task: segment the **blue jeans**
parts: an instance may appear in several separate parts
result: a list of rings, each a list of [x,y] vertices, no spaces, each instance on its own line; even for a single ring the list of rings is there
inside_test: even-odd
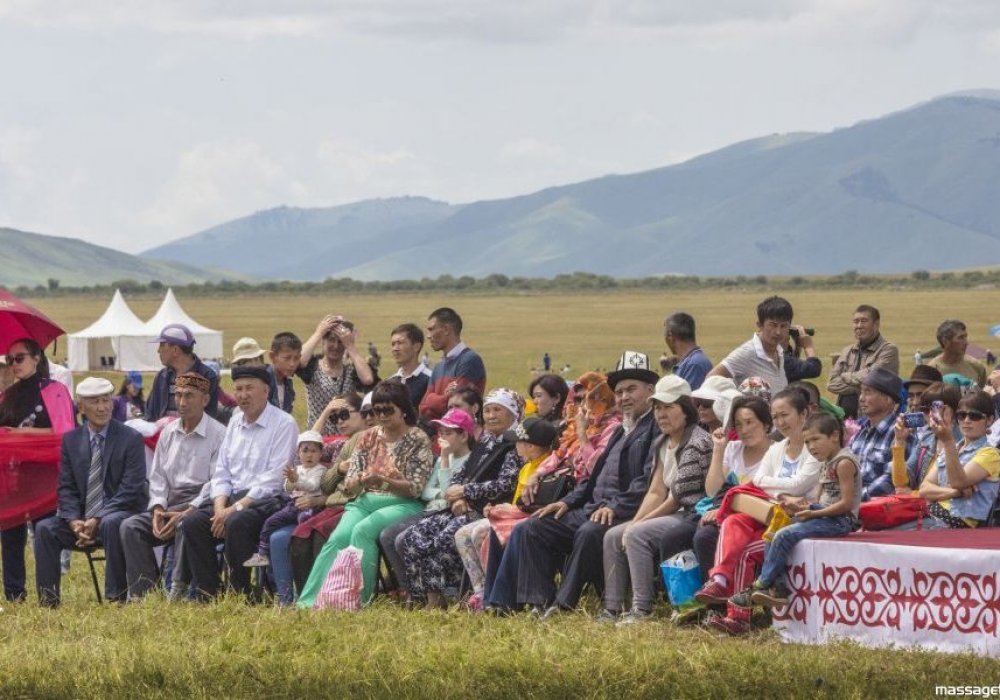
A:
[[[290,551],[291,536],[296,526],[289,525],[272,532],[270,538],[270,565],[272,572],[279,604],[285,606],[293,604],[295,600]]]
[[[796,544],[804,538],[826,538],[846,535],[853,530],[853,519],[848,515],[829,517],[822,517],[792,524],[778,531],[773,540],[765,545],[765,556],[763,566],[758,581],[766,586],[772,586],[784,571],[788,557]],[[813,510],[819,508],[814,504]]]

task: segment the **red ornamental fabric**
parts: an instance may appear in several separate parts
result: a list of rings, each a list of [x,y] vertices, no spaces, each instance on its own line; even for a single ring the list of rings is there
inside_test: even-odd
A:
[[[0,530],[5,530],[52,512],[56,509],[61,436],[55,435],[31,435],[0,433]]]

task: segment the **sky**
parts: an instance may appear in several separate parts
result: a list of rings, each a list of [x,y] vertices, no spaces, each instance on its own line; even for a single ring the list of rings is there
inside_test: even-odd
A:
[[[995,0],[546,0],[86,0],[0,0],[0,226],[79,239],[135,253],[274,206],[322,207],[377,197],[416,195],[457,203],[525,194],[545,187],[669,165],[747,138],[794,131],[826,131],[887,114],[954,91],[1000,88],[1000,3]]]

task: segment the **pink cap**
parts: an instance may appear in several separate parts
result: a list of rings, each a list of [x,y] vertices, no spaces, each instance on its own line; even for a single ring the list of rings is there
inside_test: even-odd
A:
[[[457,408],[452,408],[446,412],[441,419],[431,421],[432,423],[445,428],[462,430],[469,435],[475,435],[475,424],[472,417],[464,410]]]

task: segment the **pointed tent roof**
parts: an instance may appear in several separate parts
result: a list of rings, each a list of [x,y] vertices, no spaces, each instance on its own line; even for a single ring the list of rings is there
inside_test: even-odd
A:
[[[72,334],[73,337],[90,338],[118,336],[149,336],[146,326],[127,304],[120,292],[117,288],[112,299],[102,316],[87,328]]]
[[[163,301],[155,314],[145,325],[144,334],[157,336],[165,325],[173,323],[179,323],[187,326],[194,336],[211,333],[215,334],[221,332],[209,328],[197,322],[186,313],[177,300],[172,289],[168,289]]]

